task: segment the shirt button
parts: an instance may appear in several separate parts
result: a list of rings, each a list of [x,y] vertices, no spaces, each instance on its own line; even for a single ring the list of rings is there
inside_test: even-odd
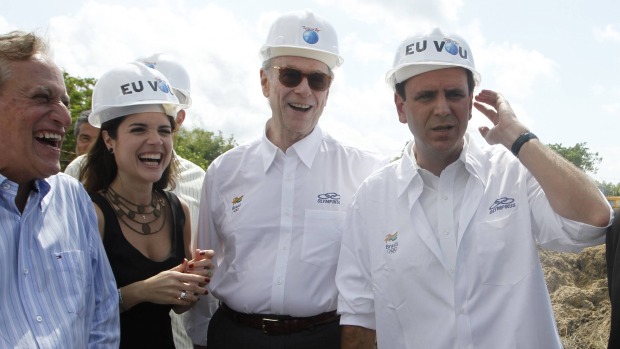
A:
[[[442,198],[445,202],[446,200],[447,202],[448,198],[447,196],[443,196]]]
[[[444,235],[448,235],[451,233],[448,231],[444,231],[443,235],[444,233]]]
[[[279,279],[277,282],[277,285],[281,285],[282,283],[281,279],[280,281]]]
[[[8,190],[10,187],[10,186],[8,183],[4,183],[2,186],[2,187],[4,190]]]
[[[26,275],[29,273],[29,270],[26,268],[23,269],[23,274]]]
[[[40,316],[37,316],[36,319],[37,322],[42,322],[43,320],[44,319]]]
[[[460,309],[459,307],[459,312],[460,314],[464,314],[465,311],[463,307],[461,307]]]

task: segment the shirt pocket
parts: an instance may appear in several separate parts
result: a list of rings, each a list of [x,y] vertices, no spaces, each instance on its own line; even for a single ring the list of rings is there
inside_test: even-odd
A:
[[[84,251],[75,250],[73,251],[66,251],[53,253],[52,258],[58,286],[57,292],[68,313],[74,313],[83,316],[86,301],[85,296],[88,287],[86,283],[87,276],[86,273],[86,265],[87,261],[84,256]]]
[[[478,263],[481,280],[483,284],[494,285],[514,285],[529,275],[534,269],[538,257],[536,246],[529,231],[529,227],[518,223],[518,214],[512,214],[496,220],[479,222],[474,225],[478,255]]]
[[[305,216],[301,260],[319,266],[330,266],[336,264],[339,254],[342,237],[342,227],[344,223],[346,212],[336,211],[314,210],[305,210]]]

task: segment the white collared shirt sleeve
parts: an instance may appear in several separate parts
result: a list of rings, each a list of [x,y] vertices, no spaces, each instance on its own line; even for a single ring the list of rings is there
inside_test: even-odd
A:
[[[336,284],[339,291],[338,306],[338,311],[341,316],[340,325],[348,325],[359,326],[371,329],[376,329],[374,296],[370,272],[370,256],[367,252],[369,248],[366,237],[359,225],[362,221],[355,200],[348,212],[344,231],[336,277]]]

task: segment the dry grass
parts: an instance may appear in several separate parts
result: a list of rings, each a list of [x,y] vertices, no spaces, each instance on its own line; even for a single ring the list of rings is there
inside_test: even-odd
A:
[[[577,254],[540,251],[541,261],[543,265],[552,302],[559,332],[565,349],[606,349],[609,331],[610,319],[610,305],[607,286],[604,245],[585,249],[582,253]]]

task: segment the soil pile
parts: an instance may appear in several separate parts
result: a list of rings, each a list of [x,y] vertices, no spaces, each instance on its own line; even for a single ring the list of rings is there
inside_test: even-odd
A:
[[[554,252],[541,250],[539,252],[552,302],[559,332],[565,349],[606,349],[609,331],[610,315],[610,305],[608,293],[605,257],[605,245],[585,249],[580,254]]]

